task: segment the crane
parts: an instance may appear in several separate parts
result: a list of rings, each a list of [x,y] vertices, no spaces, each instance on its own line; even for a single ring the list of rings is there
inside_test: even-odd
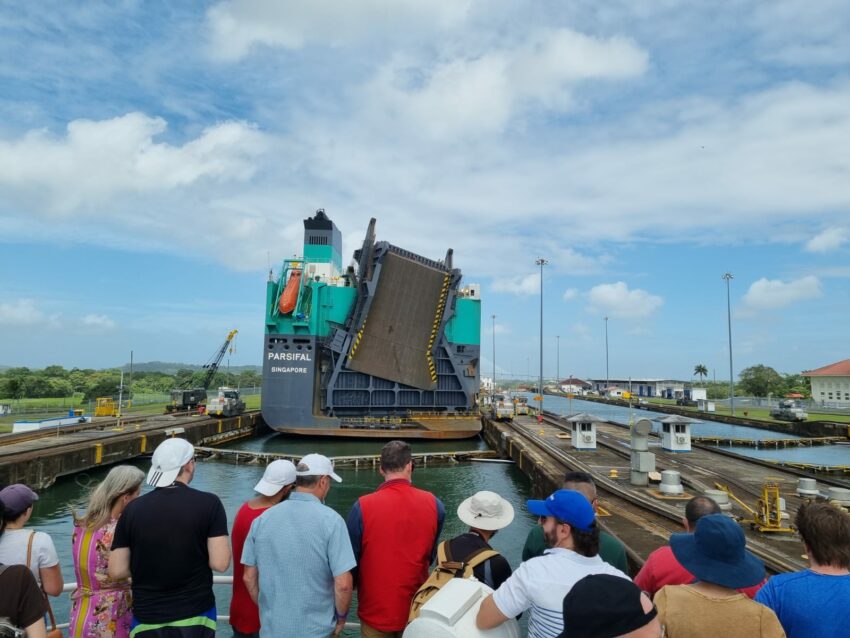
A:
[[[166,413],[195,409],[206,401],[208,389],[213,380],[222,360],[238,330],[233,329],[228,334],[224,342],[202,368],[206,371],[200,387],[191,388],[185,387],[172,390],[171,395],[171,403],[166,406]]]

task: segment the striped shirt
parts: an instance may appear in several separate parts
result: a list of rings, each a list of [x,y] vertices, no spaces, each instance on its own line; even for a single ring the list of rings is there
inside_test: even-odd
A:
[[[577,581],[590,574],[610,574],[628,579],[627,575],[605,562],[599,556],[585,557],[563,547],[546,550],[545,555],[523,562],[509,579],[502,584],[493,596],[494,603],[505,616],[512,618],[530,609],[527,638],[556,638],[563,632],[563,599]]]

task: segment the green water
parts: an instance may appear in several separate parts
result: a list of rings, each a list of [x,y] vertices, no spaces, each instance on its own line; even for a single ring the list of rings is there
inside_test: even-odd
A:
[[[456,517],[456,509],[460,502],[475,492],[485,489],[497,492],[513,504],[516,514],[513,523],[494,537],[492,545],[506,556],[514,568],[519,564],[522,546],[529,531],[536,521],[525,512],[524,501],[530,497],[530,484],[526,477],[512,465],[488,463],[465,463],[415,469],[413,480],[418,487],[432,491],[443,501],[447,513],[442,538],[450,538],[465,531],[465,527]],[[71,509],[83,509],[90,487],[104,477],[107,469],[63,479],[41,493],[30,527],[51,534],[58,551],[66,583],[73,582],[73,567],[71,557]],[[210,461],[199,463],[192,487],[216,493],[224,504],[230,524],[242,503],[254,495],[253,487],[262,475],[263,466],[237,465]],[[317,452],[330,456],[378,453],[381,446],[380,442],[293,438],[272,435],[231,444],[227,447],[298,454]],[[354,469],[340,468],[338,472],[344,483],[333,485],[326,503],[344,517],[358,497],[375,489],[382,480],[379,474],[371,469]],[[447,441],[412,443],[414,453],[477,449],[487,447],[479,438],[463,441]],[[216,585],[215,592],[219,614],[228,614],[230,599],[230,585]],[[68,622],[69,598],[65,595],[57,599],[52,599],[58,622]],[[218,635],[230,636],[229,625],[220,622]],[[150,462],[144,461],[136,464],[146,472]],[[357,636],[358,632],[348,631],[345,636]]]

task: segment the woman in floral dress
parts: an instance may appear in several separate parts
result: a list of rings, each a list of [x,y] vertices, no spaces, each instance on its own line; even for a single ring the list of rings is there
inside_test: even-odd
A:
[[[129,638],[132,616],[132,598],[129,580],[113,581],[108,576],[108,558],[117,521],[128,502],[139,495],[144,476],[142,471],[132,466],[115,466],[103,481],[92,492],[86,514],[80,518],[75,517],[72,549],[77,586],[72,595],[72,606],[69,631],[72,638]]]

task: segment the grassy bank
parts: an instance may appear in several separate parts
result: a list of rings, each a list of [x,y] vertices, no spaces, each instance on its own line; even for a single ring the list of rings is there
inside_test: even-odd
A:
[[[22,415],[0,416],[0,433],[6,433],[11,432],[13,422],[19,420],[38,420],[53,417],[60,416],[72,407],[88,408],[84,403],[70,404],[63,409],[56,406],[57,399],[53,399],[34,399],[22,400],[35,402],[43,401],[42,405],[53,407],[40,411],[36,411]],[[135,404],[123,412],[124,416],[138,416],[163,414],[168,401],[160,401],[151,403]],[[247,410],[259,410],[261,394],[254,394],[243,397]],[[39,403],[33,403],[30,407],[35,410],[39,407]]]

